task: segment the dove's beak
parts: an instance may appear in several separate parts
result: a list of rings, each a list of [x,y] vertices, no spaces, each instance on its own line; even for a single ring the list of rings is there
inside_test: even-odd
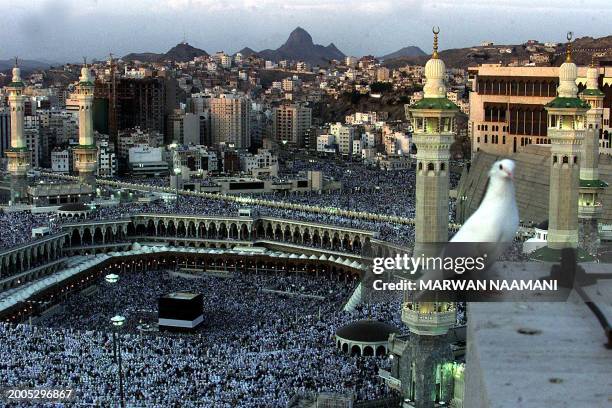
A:
[[[512,172],[505,170],[503,171],[506,173],[507,177],[511,179],[512,180],[514,180],[514,177]]]

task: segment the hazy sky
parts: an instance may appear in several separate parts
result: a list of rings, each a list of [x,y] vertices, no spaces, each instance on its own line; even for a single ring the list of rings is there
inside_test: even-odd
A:
[[[431,52],[431,26],[435,24],[441,27],[440,44],[441,49],[474,45],[485,39],[500,43],[519,43],[531,38],[547,41],[564,41],[566,31],[571,30],[578,36],[598,37],[612,34],[612,0],[473,0],[469,1],[449,0],[427,1],[415,0],[89,0],[0,0],[2,11],[0,15],[1,36],[0,60],[17,56],[30,59],[35,58],[61,62],[68,60],[76,61],[85,55],[91,58],[102,58],[112,51],[115,55],[124,55],[129,52],[164,52],[182,40],[184,33],[189,43],[210,53],[222,50],[232,54],[246,45],[254,49],[276,48],[285,41],[290,31],[299,25],[311,34],[315,42],[326,45],[333,41],[343,53],[359,56],[367,54],[382,55],[408,45],[418,45],[427,52]]]

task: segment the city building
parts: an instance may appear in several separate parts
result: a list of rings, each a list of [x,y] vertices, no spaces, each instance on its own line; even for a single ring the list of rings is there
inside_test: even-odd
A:
[[[201,145],[192,146],[178,146],[171,150],[172,169],[180,168],[182,173],[183,177],[187,179],[193,175],[197,175],[201,176],[206,175],[210,172],[214,172],[218,170],[218,156],[216,151],[209,149]]]
[[[51,168],[53,172],[63,173],[67,174],[73,172],[73,161],[71,151],[68,149],[62,149],[57,147],[52,150],[51,155]]]
[[[384,67],[378,67],[376,71],[376,80],[380,82],[385,82],[389,80],[390,76],[390,71],[388,68]]]
[[[304,142],[306,135],[312,124],[312,112],[310,108],[295,104],[289,105],[282,105],[273,109],[272,118],[272,132],[273,138],[279,142],[286,141],[300,147],[304,146]]]
[[[352,156],[353,141],[356,136],[356,129],[352,126],[343,125],[342,123],[336,123],[331,125],[330,126],[330,134],[335,136],[338,147],[338,153],[344,156]]]
[[[265,170],[269,176],[278,176],[278,161],[276,156],[268,149],[258,149],[256,154],[247,153],[240,156],[241,166],[241,170],[247,173],[250,173],[254,175],[262,175],[262,170]]]
[[[250,147],[251,104],[249,98],[233,94],[223,94],[211,99],[210,104],[210,117],[211,141],[214,146],[224,144],[238,149]]]
[[[164,149],[161,147],[135,146],[129,149],[128,159],[129,161],[129,171],[132,176],[155,176],[155,177],[168,175],[168,163],[164,158]]]
[[[39,117],[36,115],[24,116],[24,128],[23,133],[26,140],[26,145],[30,153],[30,163],[32,167],[40,167],[40,144],[41,134],[40,130]]]
[[[97,135],[96,139],[96,143],[98,150],[98,154],[97,175],[103,177],[113,177],[117,175],[118,168],[118,164],[114,146],[109,140],[108,135]]]
[[[10,125],[11,127],[10,120],[10,109],[1,108],[0,111],[0,157],[5,157],[5,153],[10,147]]]
[[[316,151],[324,153],[332,153],[336,154],[338,152],[338,148],[336,140],[336,136],[331,134],[325,134],[317,136],[317,146]]]
[[[201,126],[201,122],[206,123],[207,114],[195,114],[178,109],[168,118],[169,126],[172,132],[171,138],[174,143],[190,145],[196,145],[203,144]]]

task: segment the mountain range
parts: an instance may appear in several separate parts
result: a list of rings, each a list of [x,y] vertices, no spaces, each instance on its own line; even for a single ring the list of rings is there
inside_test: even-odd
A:
[[[488,63],[498,63],[507,64],[517,59],[523,61],[529,60],[531,53],[526,44],[504,45],[496,44],[492,46],[476,46],[443,50],[438,53],[448,68],[463,68]],[[573,60],[577,65],[589,65],[594,52],[602,52],[607,55],[600,59],[610,59],[612,47],[612,35],[600,38],[586,37],[577,38],[572,42]],[[424,65],[430,57],[429,55],[411,56],[404,55],[392,58],[385,58],[384,64],[390,68],[395,68],[410,64]],[[551,59],[550,66],[560,66],[565,58],[566,44],[561,44],[552,52],[545,51],[541,44],[538,53],[549,53]],[[500,49],[511,49],[511,53],[500,53]]]
[[[19,59],[18,63],[20,68],[24,71],[31,71],[36,70],[47,69],[53,65],[62,65],[48,61],[40,60],[25,60]],[[5,71],[10,70],[14,67],[15,63],[15,59],[8,59],[4,60],[0,60],[0,71]]]
[[[132,61],[136,60],[144,62],[154,62],[170,60],[180,62],[185,62],[193,60],[195,57],[206,56],[210,55],[206,51],[192,46],[186,42],[181,42],[172,48],[167,52],[163,54],[149,52],[139,53],[132,53],[128,54],[122,58],[125,61]]]
[[[276,62],[283,60],[302,61],[315,65],[328,65],[332,59],[340,60],[344,59],[345,54],[341,51],[331,42],[327,47],[319,44],[314,44],[312,37],[307,31],[300,27],[294,29],[285,43],[275,50],[270,49],[266,49],[256,53],[259,57]]]
[[[422,49],[416,46],[409,46],[401,48],[397,51],[388,54],[377,58],[383,60],[387,60],[405,57],[418,57],[427,55]]]

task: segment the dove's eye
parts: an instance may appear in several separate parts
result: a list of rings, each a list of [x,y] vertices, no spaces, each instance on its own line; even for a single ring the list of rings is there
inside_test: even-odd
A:
[[[500,171],[501,170],[503,170],[503,166],[501,163],[499,166]]]

